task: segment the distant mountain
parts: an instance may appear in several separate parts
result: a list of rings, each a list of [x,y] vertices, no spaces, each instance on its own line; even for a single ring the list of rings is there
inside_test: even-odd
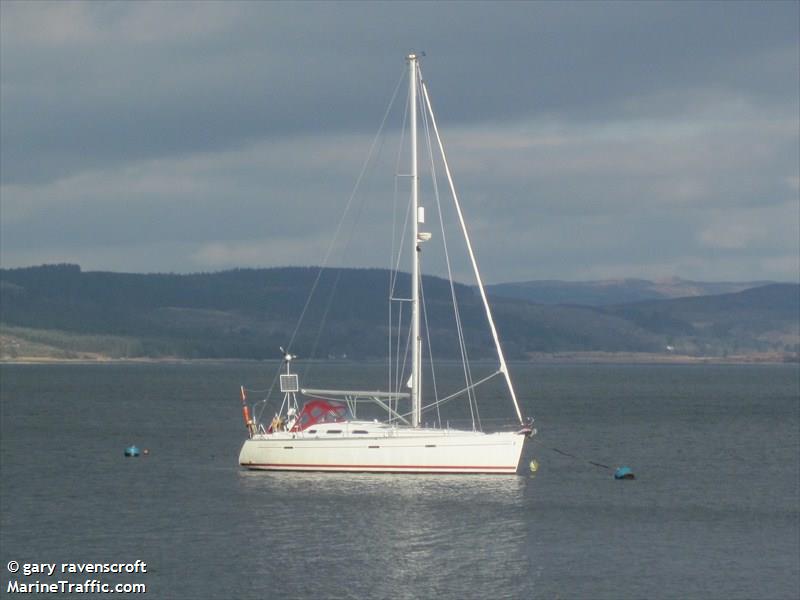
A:
[[[389,274],[386,270],[297,268],[243,269],[193,275],[85,272],[75,265],[48,266],[0,270],[0,354],[4,360],[27,356],[89,357],[275,358],[277,348],[294,339],[292,348],[305,358],[355,357],[376,358],[387,355],[389,324]],[[493,295],[492,303],[498,330],[509,358],[523,359],[537,353],[592,351],[670,353],[717,356],[755,352],[797,353],[800,349],[800,285],[772,284],[733,293],[621,303],[603,306],[571,304],[555,305]],[[450,305],[450,283],[438,278],[424,277],[425,317],[432,325],[429,338],[436,358],[457,357],[457,329]],[[492,357],[494,352],[480,299],[471,286],[454,286],[471,358]],[[392,329],[408,337],[408,305],[402,315],[396,303],[391,316]],[[400,274],[394,296],[407,296],[411,278]],[[304,313],[303,326],[295,330],[300,314]],[[307,303],[311,288],[317,288],[312,301]],[[700,284],[682,282],[696,290]]]
[[[744,351],[766,351],[783,347],[787,351],[797,352],[800,347],[800,284],[770,284],[735,293],[640,302],[606,308],[605,313],[615,315],[648,331],[664,334],[676,350],[688,354],[707,354],[736,353]]]
[[[698,282],[673,278],[656,281],[637,279],[620,279],[579,282],[572,282],[553,280],[541,280],[498,284],[487,286],[487,291],[490,295],[527,300],[535,303],[552,305],[559,304],[591,306],[603,306],[647,300],[687,297],[732,293],[773,283],[769,281],[757,282]]]

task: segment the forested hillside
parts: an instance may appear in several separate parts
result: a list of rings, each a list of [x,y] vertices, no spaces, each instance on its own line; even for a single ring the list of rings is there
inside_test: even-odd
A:
[[[53,265],[0,271],[0,322],[2,326],[2,354],[5,359],[51,352],[56,357],[104,356],[108,357],[275,358],[278,346],[286,346],[294,335],[293,350],[307,358],[379,358],[388,354],[389,312],[389,271],[382,270],[297,268],[243,269],[192,275],[85,272],[75,265]],[[623,352],[677,352],[693,355],[722,356],[729,353],[766,352],[797,352],[800,341],[800,285],[774,284],[729,294],[628,303],[606,306],[548,305],[494,296],[492,302],[500,335],[510,358],[523,359],[533,353],[584,351]],[[426,276],[423,281],[426,318],[431,323],[430,336],[434,357],[451,358],[457,355],[455,323],[450,306],[450,286],[445,280]],[[456,284],[455,290],[471,357],[490,357],[493,351],[478,295],[472,287]],[[394,303],[391,326],[407,337],[408,303]],[[402,274],[394,291],[398,297],[408,296],[409,276]],[[294,332],[301,313],[305,312],[301,327]],[[307,303],[312,286],[316,289],[311,301]]]

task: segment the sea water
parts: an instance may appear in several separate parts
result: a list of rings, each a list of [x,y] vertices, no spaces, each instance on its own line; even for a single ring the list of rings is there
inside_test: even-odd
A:
[[[5,365],[0,368],[2,430],[0,462],[0,584],[5,595],[13,585],[62,582],[143,583],[151,598],[720,598],[800,598],[800,387],[798,365],[711,366],[511,365],[525,413],[535,416],[539,434],[527,445],[518,476],[347,474],[250,472],[236,465],[243,434],[238,385],[268,389],[278,366],[272,363],[190,364]],[[316,365],[303,374],[304,384],[318,388],[357,384],[373,389],[385,386],[382,366]],[[442,420],[480,418],[485,428],[492,425],[493,413],[514,414],[492,381],[474,416],[465,404],[448,406]],[[64,574],[61,565],[128,565],[146,563],[146,572]],[[458,385],[458,369],[441,368],[436,394]],[[614,481],[613,468],[631,466],[637,480]],[[24,565],[55,564],[56,573],[23,573]],[[149,453],[130,459],[123,452],[132,443]],[[527,466],[534,458],[540,465],[535,475]]]

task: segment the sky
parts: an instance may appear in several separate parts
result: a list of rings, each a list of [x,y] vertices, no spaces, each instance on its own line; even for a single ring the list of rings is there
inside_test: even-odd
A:
[[[410,51],[425,51],[422,67],[484,279],[490,283],[544,279],[680,278],[709,281],[800,280],[800,14],[798,2],[271,3],[267,2],[18,2],[0,1],[0,266],[7,268],[69,261],[87,270],[190,273],[232,268],[322,264],[388,268],[387,231],[402,212],[393,211],[396,150],[387,150],[402,122],[404,99],[397,99],[371,167],[387,166],[383,176],[368,170],[359,188],[354,188]],[[346,206],[360,219],[338,228],[349,249],[329,253],[330,242]],[[430,188],[422,187],[428,215],[436,211]],[[458,278],[467,279],[465,265],[454,266]],[[430,259],[435,273],[444,267]]]

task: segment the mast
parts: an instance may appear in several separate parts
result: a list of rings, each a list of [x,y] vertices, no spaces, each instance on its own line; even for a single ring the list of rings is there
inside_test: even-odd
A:
[[[419,238],[419,224],[421,213],[418,196],[417,133],[417,81],[418,59],[416,54],[412,53],[407,56],[409,67],[410,125],[411,167],[411,194],[413,222],[412,233],[412,318],[412,386],[411,393],[412,415],[412,427],[419,427],[421,418],[422,394],[421,367],[421,346],[419,298],[420,243]]]

